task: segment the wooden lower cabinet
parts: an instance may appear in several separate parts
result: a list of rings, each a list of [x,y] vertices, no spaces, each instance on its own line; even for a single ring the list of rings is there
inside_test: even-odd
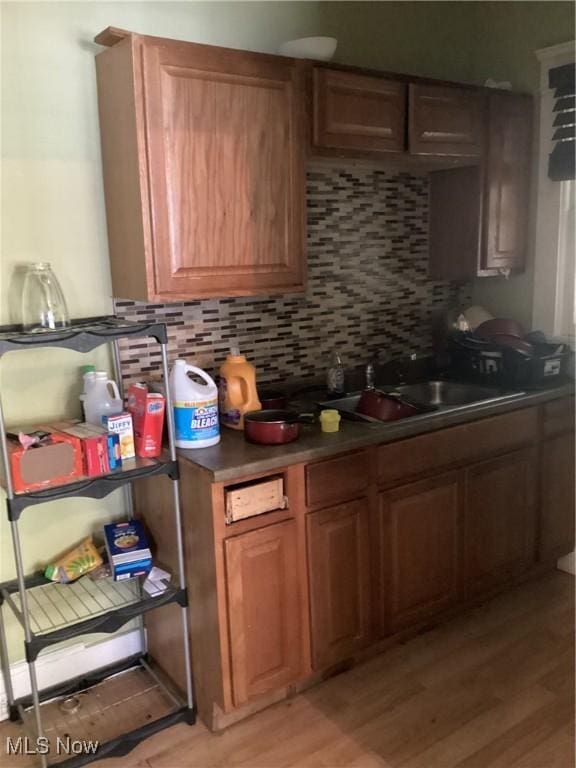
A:
[[[535,562],[536,517],[535,500],[535,480],[537,473],[536,451],[531,448],[527,448],[479,463],[467,469],[465,473],[465,576],[467,596],[473,596],[489,590],[528,570]]]
[[[460,560],[462,523],[461,486],[458,473],[451,472],[432,479],[413,483],[381,493],[379,497],[380,609],[378,620],[380,634],[390,633],[421,620],[455,604],[461,596],[461,565]]]
[[[541,451],[541,477],[539,559],[543,561],[563,556],[574,550],[575,526],[575,458],[574,431],[544,439]]]
[[[308,514],[307,529],[313,668],[320,669],[346,658],[369,642],[371,633],[370,601],[371,577],[370,552],[370,514],[368,499],[360,499]]]
[[[302,639],[300,605],[300,582],[298,568],[296,522],[289,520],[227,539],[224,541],[227,582],[228,612],[231,655],[233,700],[237,707],[255,696],[277,689],[294,681],[302,674]]]

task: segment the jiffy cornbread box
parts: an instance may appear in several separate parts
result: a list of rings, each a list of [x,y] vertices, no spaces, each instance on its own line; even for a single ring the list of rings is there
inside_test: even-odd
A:
[[[135,452],[134,437],[132,415],[127,412],[114,415],[103,415],[102,420],[103,426],[109,433],[118,434],[119,438],[121,456],[123,460],[130,459],[135,457]]]

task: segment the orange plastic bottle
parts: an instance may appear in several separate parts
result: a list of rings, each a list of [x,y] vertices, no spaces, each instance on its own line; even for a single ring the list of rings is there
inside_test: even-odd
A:
[[[255,368],[237,348],[232,348],[230,353],[221,367],[218,381],[219,395],[219,404],[221,423],[228,427],[240,430],[244,429],[244,413],[261,409],[261,404],[258,397],[256,385],[256,372]]]

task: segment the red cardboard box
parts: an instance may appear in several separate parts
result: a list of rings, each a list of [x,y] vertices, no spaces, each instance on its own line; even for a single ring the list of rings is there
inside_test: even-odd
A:
[[[8,439],[8,456],[10,464],[14,490],[20,492],[38,490],[71,482],[83,476],[82,453],[80,440],[72,435],[64,435],[52,428],[42,426],[37,430],[49,433],[49,441],[43,444],[24,449],[18,440]],[[31,435],[33,429],[21,430]]]
[[[128,392],[128,411],[132,413],[135,441],[136,455],[142,457],[158,457],[162,450],[162,438],[165,408],[165,399],[162,394],[148,391],[148,387],[144,384],[139,383],[130,385]]]
[[[89,423],[69,421],[53,425],[63,434],[75,437],[81,441],[84,470],[84,474],[89,477],[99,476],[121,467],[121,460],[119,438],[119,434],[110,434],[103,428]]]

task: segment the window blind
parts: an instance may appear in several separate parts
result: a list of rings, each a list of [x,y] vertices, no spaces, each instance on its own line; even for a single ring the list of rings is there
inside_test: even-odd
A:
[[[554,91],[553,124],[554,132],[552,137],[553,149],[549,156],[548,177],[554,181],[564,181],[576,179],[576,66],[574,62],[550,69],[549,74],[549,87]]]

